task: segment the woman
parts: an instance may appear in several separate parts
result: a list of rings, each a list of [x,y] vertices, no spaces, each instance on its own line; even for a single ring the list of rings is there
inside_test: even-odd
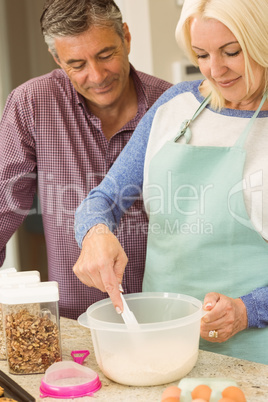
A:
[[[126,257],[107,226],[112,229],[143,188],[144,204],[149,217],[149,226],[146,264],[143,286],[143,291],[164,291],[188,294],[203,300],[207,313],[201,323],[201,349],[268,364],[268,243],[268,214],[266,206],[268,202],[268,165],[267,161],[268,103],[267,97],[268,81],[268,30],[267,26],[268,4],[266,0],[247,2],[240,0],[185,0],[175,36],[193,63],[199,66],[205,80],[177,84],[163,95],[141,121],[133,137],[101,185],[91,192],[76,213],[76,236],[82,251],[73,271],[84,283],[107,291],[119,311],[121,307],[118,288],[126,261]]]

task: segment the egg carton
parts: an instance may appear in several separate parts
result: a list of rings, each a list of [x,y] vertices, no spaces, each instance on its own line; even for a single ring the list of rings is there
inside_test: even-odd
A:
[[[180,402],[192,402],[192,398],[191,393],[196,386],[201,385],[205,385],[209,386],[212,390],[209,402],[218,402],[222,397],[222,391],[226,388],[230,386],[234,386],[238,387],[237,383],[234,380],[226,378],[184,378],[179,382],[178,387],[181,389]]]

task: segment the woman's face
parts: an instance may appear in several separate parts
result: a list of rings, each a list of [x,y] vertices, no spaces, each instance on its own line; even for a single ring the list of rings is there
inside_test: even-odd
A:
[[[204,76],[216,86],[226,100],[226,107],[240,109],[255,109],[259,104],[264,86],[264,69],[251,59],[250,62],[255,80],[254,83],[250,83],[250,88],[248,93],[246,84],[245,69],[245,62],[242,50],[236,38],[230,30],[222,23],[214,19],[203,19],[199,17],[192,18],[190,29],[192,50],[196,53],[200,70]]]

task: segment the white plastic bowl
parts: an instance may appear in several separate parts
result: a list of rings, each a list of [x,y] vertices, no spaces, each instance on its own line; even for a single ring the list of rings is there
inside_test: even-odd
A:
[[[116,313],[110,299],[106,299],[95,303],[88,308],[86,312],[79,317],[78,321],[81,325],[90,328],[97,362],[103,373],[112,380],[122,384],[136,386],[147,386],[164,384],[178,380],[189,373],[197,361],[200,335],[200,322],[202,315],[202,302],[190,296],[180,294],[144,292],[125,295],[125,299],[139,322],[139,329],[130,331],[123,322],[122,317]]]

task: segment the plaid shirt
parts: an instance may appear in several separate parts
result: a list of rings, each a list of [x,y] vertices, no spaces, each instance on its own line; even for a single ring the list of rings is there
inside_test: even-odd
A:
[[[30,80],[13,91],[8,98],[0,126],[0,266],[4,261],[6,243],[19,226],[31,208],[34,195],[38,190],[47,248],[49,280],[58,281],[60,293],[60,315],[75,319],[86,310],[89,305],[107,296],[98,290],[83,285],[74,274],[72,268],[81,253],[74,237],[74,216],[75,210],[91,189],[98,185],[128,141],[141,118],[157,99],[171,84],[159,79],[137,71],[131,66],[131,71],[138,97],[138,111],[136,116],[122,128],[108,141],[102,132],[100,120],[87,109],[84,98],[75,91],[66,74],[61,70],[57,69],[46,75]],[[116,233],[129,259],[122,283],[125,293],[140,292],[141,288],[145,262],[147,231],[147,218],[143,210],[143,204],[141,200],[133,205],[129,214],[125,215]]]

